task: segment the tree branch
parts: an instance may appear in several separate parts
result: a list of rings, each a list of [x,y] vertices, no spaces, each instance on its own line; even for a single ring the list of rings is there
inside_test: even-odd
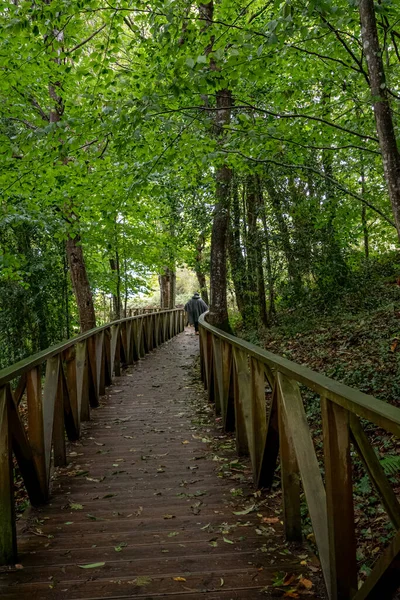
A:
[[[106,24],[103,24],[102,26],[87,38],[81,42],[71,49],[66,51],[70,54],[86,44],[88,42],[92,39],[106,27]]]
[[[310,171],[327,180],[330,182],[346,194],[360,201],[382,217],[385,221],[393,227],[396,228],[395,223],[381,211],[361,196],[353,192],[335,179],[329,176],[315,168],[307,165],[296,165],[283,163],[272,159],[257,159],[246,155],[239,151],[222,150],[228,154],[236,154],[252,162],[263,164],[273,164],[282,168],[285,168],[297,170],[305,170]]]

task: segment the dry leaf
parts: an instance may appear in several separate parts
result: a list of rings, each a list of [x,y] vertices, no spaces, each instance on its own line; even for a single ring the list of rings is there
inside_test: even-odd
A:
[[[182,577],[174,577],[173,580],[176,581],[181,582],[185,582],[186,580],[186,578]]]
[[[299,585],[300,585],[306,589],[308,590],[312,588],[313,587],[313,583],[309,580],[305,578],[301,577],[299,581]]]
[[[279,518],[277,517],[263,517],[262,519],[262,523],[266,523],[270,524],[279,522]]]

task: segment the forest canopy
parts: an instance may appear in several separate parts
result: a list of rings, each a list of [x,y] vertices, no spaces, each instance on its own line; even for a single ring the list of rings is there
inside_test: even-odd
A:
[[[322,312],[336,305],[346,291],[357,291],[363,303],[372,280],[396,281],[399,269],[397,253],[400,228],[400,158],[397,146],[400,90],[400,9],[395,1],[350,0],[222,1],[200,4],[183,0],[155,1],[51,0],[35,2],[19,0],[3,2],[0,14],[0,178],[1,200],[0,241],[0,299],[1,365],[5,365],[109,318],[121,318],[139,293],[148,290],[154,273],[159,276],[162,307],[175,304],[175,271],[184,264],[196,272],[199,290],[210,305],[210,321],[228,329],[228,300],[232,297],[246,327],[268,326],[282,307],[312,305]]]

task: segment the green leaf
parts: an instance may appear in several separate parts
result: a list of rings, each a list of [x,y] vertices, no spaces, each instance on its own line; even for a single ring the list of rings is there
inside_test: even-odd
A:
[[[105,562],[96,562],[98,563],[94,563],[83,565],[78,565],[79,568],[86,569],[92,569],[102,567],[105,565]]]

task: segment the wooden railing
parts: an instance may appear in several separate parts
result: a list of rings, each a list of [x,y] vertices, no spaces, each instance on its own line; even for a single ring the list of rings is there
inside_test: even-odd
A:
[[[204,314],[200,319],[200,341],[202,377],[209,396],[222,420],[226,430],[235,431],[238,452],[250,454],[255,484],[260,487],[271,487],[279,455],[283,502],[284,527],[287,540],[300,541],[302,537],[301,516],[301,488],[306,500],[329,598],[335,600],[390,599],[400,584],[400,505],[362,426],[360,417],[400,437],[400,409],[237,338],[209,325]],[[356,533],[354,517],[351,446],[359,456],[396,531],[389,545],[379,558],[367,580],[359,587],[356,553]],[[302,400],[299,384],[317,393],[320,398],[324,453],[324,480],[322,474]]]
[[[0,371],[0,565],[17,562],[17,545],[13,487],[14,489],[13,461],[15,457],[32,506],[47,502],[49,496],[51,464],[62,466],[66,464],[66,454],[65,439],[76,440],[80,437],[80,423],[90,418],[90,408],[99,406],[99,397],[105,394],[105,387],[112,382],[113,375],[120,375],[122,365],[131,364],[184,329],[184,312],[179,308],[130,317],[93,329],[66,342],[59,344]]]

